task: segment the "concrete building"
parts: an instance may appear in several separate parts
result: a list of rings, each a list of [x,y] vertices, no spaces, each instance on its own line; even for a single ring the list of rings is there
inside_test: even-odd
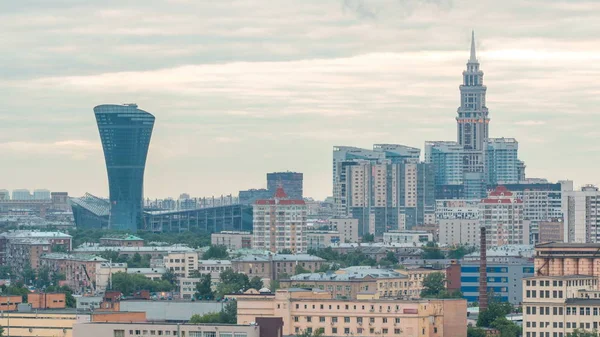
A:
[[[435,216],[437,221],[444,219],[444,220],[465,219],[479,219],[479,207],[480,199],[467,200],[463,199],[454,199],[452,200],[436,200],[436,205]]]
[[[50,200],[51,198],[51,193],[49,190],[45,189],[35,189],[33,193],[33,199],[36,200]]]
[[[77,334],[73,334],[73,328],[76,323],[87,322],[119,322],[142,321],[146,320],[145,312],[84,312],[73,309],[68,309],[58,310],[54,309],[52,310],[37,310],[34,312],[4,312],[0,317],[0,326],[4,326],[7,336],[38,337],[53,337],[58,336],[65,337],[82,336],[81,333]]]
[[[240,204],[245,205],[253,205],[257,200],[270,198],[273,194],[270,190],[266,189],[251,189],[247,190],[243,190],[239,191],[239,200]]]
[[[523,301],[523,289],[520,281],[526,277],[530,277],[534,275],[534,264],[532,260],[514,257],[502,262],[487,261],[487,287],[488,293],[493,293],[501,302],[509,302],[516,305]],[[479,302],[480,270],[479,260],[473,261],[463,261],[461,265],[461,291],[468,302]]]
[[[523,202],[514,196],[514,194],[503,187],[499,186],[493,191],[489,193],[488,197],[482,200],[479,207],[479,213],[480,227],[485,227],[487,236],[486,240],[488,246],[498,246],[510,244],[525,244],[529,243],[529,224],[523,220]]]
[[[169,254],[174,253],[188,253],[195,252],[195,250],[185,245],[178,244],[167,246],[144,246],[140,247],[100,246],[96,244],[84,244],[73,250],[73,254],[99,255],[105,252],[117,252],[121,256],[127,256],[131,259],[136,253],[142,256],[149,255],[154,259],[158,258],[162,259]]]
[[[307,254],[273,254],[268,256],[262,255],[249,255],[231,259],[233,271],[246,274],[250,278],[257,276],[261,278],[267,284],[266,280],[279,279],[281,275],[288,277],[297,274],[295,269],[299,266],[306,270],[313,272],[319,269],[327,261],[319,257]]]
[[[539,236],[538,240],[540,243],[553,242],[564,242],[564,222],[560,219],[553,219],[549,221],[543,221],[539,222]]]
[[[529,337],[554,336],[566,337],[571,335],[575,329],[590,331],[596,331],[599,327],[598,316],[600,312],[600,292],[598,288],[598,280],[597,276],[579,275],[565,275],[563,276],[543,276],[527,278],[522,280],[523,294],[523,336]]]
[[[203,315],[209,313],[220,312],[228,302],[206,301],[195,301],[174,299],[166,301],[162,300],[153,301],[143,300],[127,300],[121,300],[118,305],[118,310],[122,312],[141,311],[145,312],[147,317],[148,321],[161,322],[167,321],[170,322],[187,322],[193,314]]]
[[[236,295],[238,303],[238,325],[253,322],[260,317],[281,317],[284,323],[283,328],[283,335],[294,335],[304,331],[311,333],[319,331],[326,336],[373,336],[377,335],[390,336],[396,335],[436,337],[447,336],[466,337],[466,301],[462,299],[442,300],[431,299],[406,301],[383,299],[357,300],[335,300],[328,291],[292,288],[279,290],[274,294],[248,294]]]
[[[328,220],[332,230],[337,231],[340,235],[341,242],[350,243],[355,243],[359,241],[358,226],[358,219],[348,218],[332,218]]]
[[[148,268],[127,268],[126,272],[129,274],[135,274],[142,275],[147,278],[152,280],[157,281],[161,280],[163,275],[167,272],[167,269],[163,267],[152,267]]]
[[[390,231],[383,233],[383,243],[424,243],[428,242],[433,241],[433,234],[424,231],[395,230],[397,231]]]
[[[270,173],[267,173],[267,188],[270,192],[271,196],[276,194],[278,188],[282,188],[288,195],[290,199],[295,200],[303,200],[303,174],[295,172],[274,172]]]
[[[339,232],[335,231],[309,230],[304,232],[304,235],[307,246],[307,250],[316,249],[321,249],[329,247],[340,242],[341,240],[341,236]]]
[[[211,233],[211,245],[222,245],[226,247],[230,250],[248,249],[252,248],[252,235],[250,232],[234,231],[224,231],[217,233]]]
[[[455,245],[460,245],[476,247],[480,245],[480,223],[479,219],[439,219],[439,243],[442,245],[446,245],[450,246]]]
[[[143,336],[147,335],[151,336],[194,337],[264,337],[269,336],[261,334],[261,327],[257,324],[236,325],[222,324],[186,324],[145,322],[110,323],[102,322],[92,322],[88,323],[79,323],[74,325],[72,334],[76,337],[82,336],[93,337],[112,337]],[[282,337],[279,335],[271,335],[268,337]]]
[[[105,294],[106,290],[110,288],[112,278],[115,273],[120,272],[127,273],[127,263],[119,263],[104,262],[96,264],[96,276],[95,280],[96,292],[98,294]]]
[[[351,268],[341,269],[333,273],[316,273],[300,274],[290,277],[290,279],[280,281],[281,288],[317,288],[331,293],[333,298],[338,299],[356,299],[362,294],[371,294],[377,298],[382,298],[386,297],[395,298],[411,298],[418,297],[418,294],[409,293],[410,288],[408,276],[399,273],[393,270],[387,269],[380,269],[368,267],[349,267]]]
[[[177,283],[178,281],[179,291],[179,295],[181,299],[191,299],[193,298],[195,293],[196,293],[196,288],[197,284],[201,282],[201,278],[195,278],[189,277],[191,278],[178,278]]]
[[[179,277],[184,277],[189,278],[191,272],[198,269],[198,252],[173,252],[167,254],[164,258],[164,264],[166,269],[171,271]]]
[[[0,201],[3,201],[10,200],[10,192],[8,190],[4,189],[0,189]]]
[[[39,268],[39,257],[44,254],[54,251],[70,251],[72,247],[72,236],[59,232],[48,232],[20,230],[5,232],[0,235],[0,265],[9,265],[16,272],[20,271],[25,266],[29,264],[34,269]]]
[[[96,293],[96,273],[99,264],[109,262],[101,257],[90,255],[73,255],[62,253],[50,253],[41,257],[41,266],[47,266],[50,270],[51,274],[60,273],[66,275],[66,284],[73,290],[75,294]]]
[[[28,189],[16,189],[12,191],[12,200],[31,200],[33,199],[33,195],[31,193]]]
[[[290,199],[282,188],[278,188],[277,192],[273,198],[265,200],[257,200],[253,207],[253,237],[252,248],[265,250],[275,253],[280,252],[287,249],[295,253],[307,252],[304,234],[306,227],[306,207],[305,202],[301,199]]]
[[[519,167],[521,163],[518,159],[518,143],[516,139],[512,138],[489,138],[487,141],[486,157],[487,163],[487,171],[488,175],[487,182],[488,185],[515,184],[519,182]]]
[[[564,234],[565,242],[574,242],[578,243],[595,242],[600,242],[600,192],[597,186],[591,185],[586,185],[578,191],[569,191],[563,192],[562,209],[564,216]]]
[[[144,239],[130,234],[125,234],[121,235],[113,235],[105,237],[100,238],[99,242],[101,246],[107,246],[130,247],[140,247],[144,246]]]

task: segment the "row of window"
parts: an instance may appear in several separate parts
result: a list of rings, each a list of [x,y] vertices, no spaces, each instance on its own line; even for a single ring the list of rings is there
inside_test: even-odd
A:
[[[400,306],[396,304],[394,309],[392,306],[388,305],[386,309],[389,313],[393,309],[397,310],[396,311],[400,310]],[[368,309],[368,310],[373,311],[375,310],[375,305],[370,305]],[[381,313],[384,309],[384,307],[380,305],[378,309]],[[345,310],[351,310],[349,305],[345,304]],[[325,305],[321,304],[319,309],[323,310],[325,309]],[[359,306],[355,305],[354,304],[352,310],[357,310]],[[296,303],[295,307],[296,309],[300,309],[300,305]],[[331,310],[333,309],[333,305],[328,305],[328,309]],[[362,310],[366,310],[365,304],[360,307]],[[309,309],[307,304],[304,304],[304,309]],[[312,309],[317,309],[316,305],[312,304]],[[337,310],[340,310],[341,306],[337,304]],[[280,308],[280,305],[278,305],[278,308]]]
[[[178,336],[177,330],[129,330],[129,335],[136,336],[174,336]],[[217,337],[217,331],[189,331],[188,337]],[[247,333],[233,332],[219,332],[218,337],[247,337]],[[114,330],[114,337],[125,337],[125,330]],[[180,331],[180,337],[186,337],[186,331]]]
[[[563,290],[559,291],[555,290],[551,292],[548,290],[540,290],[539,293],[539,298],[563,298]],[[537,298],[537,291],[535,290],[526,290],[525,298]]]
[[[368,333],[372,335],[377,334],[382,334],[384,335],[389,334],[389,329],[383,327],[380,331],[373,328],[369,328]],[[366,334],[368,329],[358,328],[357,327],[356,332],[357,336],[358,335]],[[343,328],[343,333],[347,335],[354,334],[350,328]],[[318,334],[325,334],[325,328],[318,328],[314,330]],[[395,328],[392,332],[396,335],[400,335],[403,330],[399,328]],[[335,335],[338,334],[338,328],[332,326],[331,331],[331,335]],[[313,334],[313,327],[306,328],[306,333]],[[295,327],[295,332],[298,334],[302,332],[299,327]],[[437,333],[437,327],[434,327],[434,333]],[[423,328],[422,334],[425,334],[425,330]]]
[[[318,319],[319,323],[325,323],[326,321],[326,317],[322,316],[321,315]],[[343,322],[346,323],[351,323],[351,317],[343,317]],[[356,319],[356,323],[361,324],[363,323],[363,317],[355,317]],[[331,317],[331,323],[338,323],[338,317]],[[370,316],[369,321],[370,324],[374,324],[376,319],[375,317],[371,317]],[[312,316],[306,316],[305,318],[306,322],[312,322]],[[381,323],[388,323],[388,319],[387,317],[383,317],[382,319],[381,317]],[[299,322],[300,320],[300,316],[294,316],[294,322]],[[394,318],[394,322],[395,324],[399,324],[400,322],[400,318]]]

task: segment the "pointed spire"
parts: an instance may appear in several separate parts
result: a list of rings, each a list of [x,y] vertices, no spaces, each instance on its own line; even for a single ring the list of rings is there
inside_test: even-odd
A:
[[[477,63],[476,53],[475,44],[475,38],[474,31],[473,29],[472,34],[471,49],[470,53],[470,57],[469,62],[472,63]]]

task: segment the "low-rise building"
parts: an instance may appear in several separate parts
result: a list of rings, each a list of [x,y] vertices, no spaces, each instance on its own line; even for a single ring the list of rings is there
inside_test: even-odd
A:
[[[400,230],[391,230],[383,233],[383,243],[416,243],[425,243],[433,240],[433,236],[431,233],[424,231]]]
[[[178,278],[179,292],[181,300],[182,299],[189,299],[193,298],[196,291],[197,284],[201,282],[201,278]]]
[[[22,296],[12,295],[3,295],[5,296],[0,296],[0,311],[11,311],[16,310],[18,305],[23,302]]]
[[[137,322],[117,323],[95,322],[83,323],[75,324],[73,330],[73,336],[78,337],[84,336],[91,337],[158,336],[185,337],[281,337],[281,335],[271,334],[264,335],[265,329],[261,330],[262,326],[255,324],[238,325],[222,324],[184,324],[156,322]]]
[[[220,233],[211,233],[211,245],[221,245],[226,247],[230,250],[249,249],[253,248],[252,247],[252,235],[250,232],[238,231],[221,231]]]
[[[34,312],[4,312],[0,317],[0,326],[4,327],[7,336],[36,337],[53,337],[57,336],[66,337],[74,337],[73,328],[74,324],[82,322],[117,322],[146,321],[146,316],[144,312],[84,312],[73,309],[65,309],[59,310],[54,309],[50,310],[37,310]],[[88,336],[85,334],[79,334],[78,336]]]
[[[156,281],[161,280],[163,275],[167,272],[167,268],[127,268],[126,272],[129,274],[137,274],[142,275],[149,279]]]
[[[319,257],[307,254],[274,254],[270,255],[249,255],[236,258],[231,260],[233,271],[244,273],[250,278],[257,276],[261,278],[267,285],[269,280],[278,279],[282,276],[287,277],[297,274],[297,270],[303,269],[312,272],[317,271],[327,261]]]
[[[317,288],[331,293],[333,298],[338,299],[357,299],[360,294],[372,294],[376,297],[381,298],[387,297],[396,298],[408,297],[409,281],[408,277],[396,271],[388,269],[380,269],[369,267],[350,267],[333,272],[323,273],[312,273],[300,274],[290,277],[290,279],[280,281],[281,288]]]
[[[336,231],[340,234],[340,238],[341,242],[348,243],[357,243],[359,240],[358,227],[358,219],[352,218],[330,218],[329,221],[331,228],[331,230]]]
[[[198,268],[198,253],[194,251],[195,252],[184,252],[170,253],[164,257],[164,264],[166,269],[171,271],[179,277],[190,277],[190,273]]]
[[[199,274],[211,274],[211,279],[214,284],[218,283],[220,279],[220,274],[224,271],[232,268],[232,262],[229,260],[199,260],[198,263],[198,270],[197,268]]]
[[[283,335],[293,335],[305,332],[311,333],[320,332],[326,336],[371,336],[380,335],[385,336],[466,337],[466,301],[462,299],[424,299],[407,301],[387,299],[349,300],[333,299],[331,293],[316,289],[291,288],[277,290],[275,294],[246,294],[236,295],[238,312],[237,313],[238,324],[245,324],[256,321],[259,317],[280,317],[284,320]]]
[[[115,235],[107,236],[100,238],[99,242],[101,246],[108,246],[129,247],[140,247],[144,246],[144,239],[141,238],[134,235],[128,234],[121,235]]]
[[[27,296],[27,301],[31,306],[32,309],[66,309],[66,297],[65,293],[28,293]]]
[[[521,280],[534,275],[534,262],[530,259],[513,257],[499,262],[488,260],[486,269],[487,271],[487,287],[488,293],[493,293],[501,302],[509,302],[516,305],[521,303],[523,299],[523,292]],[[479,302],[480,268],[480,264],[478,260],[472,260],[470,261],[463,261],[461,268],[461,291],[468,302]]]
[[[109,262],[99,256],[89,255],[76,255],[61,253],[50,253],[41,257],[41,265],[49,268],[51,274],[61,273],[65,275],[66,279],[66,284],[77,294],[87,293],[96,291],[96,273],[99,264]]]
[[[178,244],[167,246],[149,246],[133,247],[111,246],[101,246],[97,244],[84,244],[74,249],[72,254],[86,254],[99,255],[105,252],[117,252],[121,256],[125,256],[132,258],[136,253],[142,256],[149,255],[152,259],[159,258],[163,258],[171,253],[195,252],[195,250],[185,245]]]
[[[523,336],[530,337],[555,336],[560,337],[566,337],[571,335],[575,329],[594,331],[600,329],[598,317],[600,313],[600,292],[598,288],[598,278],[590,275],[566,275],[564,276],[543,276],[526,278],[521,281],[523,290]]]
[[[100,294],[104,293],[108,288],[110,286],[110,282],[114,274],[118,272],[127,272],[127,263],[117,263],[103,262],[96,265],[96,292]]]
[[[335,244],[339,243],[341,239],[340,233],[336,231],[314,230],[304,231],[305,240],[307,244],[307,248],[308,250],[312,249],[316,250],[325,248],[330,247]]]

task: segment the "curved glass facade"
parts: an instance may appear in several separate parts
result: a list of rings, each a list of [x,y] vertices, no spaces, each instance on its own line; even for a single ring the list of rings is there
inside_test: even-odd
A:
[[[125,105],[101,105],[93,108],[98,126],[106,163],[109,183],[110,202],[111,206],[109,224],[109,228],[135,232],[138,228],[142,228],[143,192],[143,179],[147,154],[155,119],[152,114],[138,109],[136,104],[129,104]]]

